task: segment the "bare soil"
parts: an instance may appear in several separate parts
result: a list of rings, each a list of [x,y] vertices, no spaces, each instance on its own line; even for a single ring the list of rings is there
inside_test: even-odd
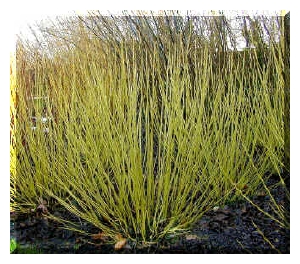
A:
[[[107,254],[130,253],[128,254],[149,253],[166,254],[173,253],[180,254],[191,253],[195,254],[212,253],[220,254],[225,253],[237,254],[242,253],[290,253],[290,233],[289,229],[281,227],[277,222],[268,217],[248,202],[244,201],[226,205],[226,206],[209,211],[193,226],[189,233],[183,234],[179,236],[169,236],[155,245],[147,246],[137,246],[129,241],[125,247],[120,250],[115,250],[114,245],[100,241],[94,240],[89,236],[84,235],[68,230],[62,228],[60,224],[41,215],[32,214],[30,215],[19,215],[11,214],[11,237],[15,238],[20,247],[14,253],[22,253],[24,248],[34,247],[42,253],[49,254]],[[270,179],[268,185],[272,186],[272,194],[275,198],[277,203],[284,207],[289,213],[289,203],[286,199],[286,195],[283,188],[278,185],[274,186],[275,180]],[[252,198],[252,201],[268,213],[274,215],[271,205],[270,196],[263,192]],[[82,228],[90,233],[95,234],[99,232],[96,228],[81,220]],[[79,219],[65,211],[60,211],[55,213],[68,219],[79,223]]]

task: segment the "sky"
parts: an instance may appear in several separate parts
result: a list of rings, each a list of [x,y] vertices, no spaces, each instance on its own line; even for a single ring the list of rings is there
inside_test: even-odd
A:
[[[30,26],[34,29],[35,25],[41,21],[49,20],[49,19],[54,21],[57,16],[69,16],[78,14],[79,15],[87,15],[88,13],[87,9],[61,10],[52,10],[54,9],[39,11],[33,9],[28,12],[22,12],[15,17],[14,24],[14,29],[15,33],[23,35],[27,38],[34,39],[34,37],[31,33],[29,26]],[[229,17],[232,17],[248,15],[261,15],[272,16],[280,14],[281,15],[285,15],[287,12],[287,10],[224,10],[224,14]],[[191,9],[190,14],[203,16],[203,15],[207,16],[218,15],[218,10],[201,10]],[[101,10],[101,14],[106,14],[122,15],[122,10],[117,10],[111,9],[109,10]],[[245,43],[243,41],[239,43],[238,49],[241,50],[245,47]],[[11,52],[14,52],[15,46],[15,39],[11,44]],[[162,14],[162,10],[154,10],[154,14]],[[183,15],[187,14],[187,10],[178,10]],[[145,13],[150,15],[150,11],[143,11]]]
[[[49,10],[37,11],[33,9],[29,12],[22,13],[17,16],[14,22],[16,26],[16,30],[25,32],[28,31],[27,25],[34,25],[35,23],[47,18],[53,19],[57,16],[66,16],[76,14],[84,15],[88,13],[88,11],[84,9],[80,10],[75,10],[77,9],[71,10]],[[224,10],[224,14],[227,16],[231,16],[254,15],[265,15],[270,16],[278,14],[283,15],[287,14],[287,10]],[[218,14],[219,9],[214,11],[212,10],[192,10],[192,14],[199,15],[211,15]],[[106,12],[107,14],[111,13],[116,15],[121,14],[121,10],[101,10],[101,13],[105,14]],[[154,10],[154,14],[160,14],[160,10]],[[180,13],[185,14],[187,10],[180,10]],[[145,11],[146,14],[150,13],[149,11]]]

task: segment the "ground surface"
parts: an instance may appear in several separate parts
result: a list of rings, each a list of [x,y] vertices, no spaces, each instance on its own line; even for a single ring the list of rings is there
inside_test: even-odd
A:
[[[43,253],[67,253],[82,254],[87,253],[91,254],[124,253],[198,253],[290,253],[290,235],[289,230],[281,227],[276,222],[265,215],[248,202],[240,202],[219,208],[215,208],[204,215],[200,221],[196,223],[190,233],[175,237],[170,236],[159,244],[148,247],[136,247],[129,242],[123,249],[116,251],[113,244],[107,244],[94,240],[89,237],[67,230],[61,229],[58,223],[36,215],[27,215],[11,216],[11,234],[21,246],[21,248],[27,248],[33,245]],[[270,198],[265,192],[253,198],[254,202],[266,211],[272,214]],[[289,211],[289,204],[286,200],[286,196],[282,187],[273,188],[272,193],[278,203]],[[87,231],[94,233],[99,231],[86,223],[82,223]],[[263,238],[262,233],[269,240],[270,244]],[[20,249],[15,253],[23,253]],[[253,225],[253,221],[259,229],[259,230]],[[68,216],[70,220],[73,216]]]

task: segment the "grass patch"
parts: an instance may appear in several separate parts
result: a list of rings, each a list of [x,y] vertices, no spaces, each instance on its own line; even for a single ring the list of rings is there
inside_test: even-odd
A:
[[[34,245],[28,246],[25,247],[18,244],[15,239],[11,239],[10,242],[10,254],[42,254],[42,250],[39,249],[35,246]]]

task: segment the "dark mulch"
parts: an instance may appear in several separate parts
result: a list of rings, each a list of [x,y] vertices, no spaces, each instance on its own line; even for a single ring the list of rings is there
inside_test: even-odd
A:
[[[290,253],[290,234],[289,229],[281,228],[278,223],[265,215],[248,202],[238,202],[219,208],[215,208],[204,215],[199,222],[195,224],[190,233],[179,236],[169,236],[158,244],[147,247],[137,247],[130,243],[124,248],[118,251],[114,251],[114,245],[102,243],[91,239],[91,237],[85,236],[71,231],[60,228],[60,224],[56,222],[40,216],[32,215],[20,215],[11,217],[11,237],[15,237],[21,248],[28,247],[33,245],[43,253],[103,254],[114,253],[197,253],[269,253]],[[252,201],[271,214],[273,214],[271,206],[270,198],[265,192],[253,197]],[[278,186],[272,189],[272,193],[278,203],[286,208],[289,213],[289,204],[286,200],[286,195],[282,187]],[[82,228],[95,234],[99,231],[87,223],[81,222]],[[65,212],[58,213],[71,220],[79,222],[79,219]],[[253,221],[263,234],[275,248],[271,246],[253,224]],[[18,249],[15,253],[22,253]],[[274,183],[273,179],[270,184]]]

